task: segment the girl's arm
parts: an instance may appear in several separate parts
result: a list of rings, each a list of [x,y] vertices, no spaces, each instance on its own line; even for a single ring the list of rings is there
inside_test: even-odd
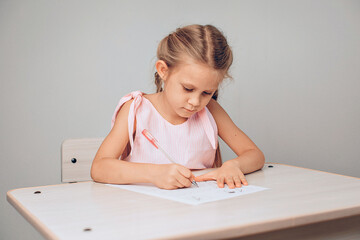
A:
[[[263,167],[265,160],[264,154],[260,150],[249,137],[236,126],[229,116],[219,104],[219,103],[212,99],[207,106],[209,110],[212,114],[216,122],[218,129],[218,134],[231,149],[235,152],[238,157],[225,162],[222,167],[199,178],[196,178],[197,181],[206,180],[217,180],[219,187],[223,187],[225,182],[231,188],[241,186],[241,181],[245,186],[247,183],[244,174],[256,171]]]
[[[124,161],[119,159],[129,141],[128,126],[128,116],[130,107],[132,100],[125,103],[120,110],[117,116],[113,127],[108,135],[104,140],[94,158],[91,169],[91,176],[94,181],[98,182],[116,184],[145,183],[152,183],[161,188],[172,189],[191,186],[190,178],[192,174],[190,170],[178,164],[163,164],[163,165],[144,163],[135,163]],[[136,130],[134,126],[134,132]]]

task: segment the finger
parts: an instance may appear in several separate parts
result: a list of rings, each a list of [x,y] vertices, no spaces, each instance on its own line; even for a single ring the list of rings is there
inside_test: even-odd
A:
[[[179,165],[179,168],[177,168],[178,172],[183,176],[184,176],[184,177],[189,179],[192,175],[192,172],[187,168],[183,166]]]
[[[244,175],[245,174],[240,174],[240,179],[242,183],[246,186],[248,185],[248,183]]]
[[[219,188],[223,188],[224,186],[224,179],[225,181],[224,177],[219,177],[217,180],[217,184]]]
[[[160,186],[160,188],[170,190],[181,188],[183,186],[175,179],[171,179],[171,180],[165,183],[163,184],[165,185]]]
[[[176,177],[175,178],[171,180],[170,184],[173,190],[174,189],[181,188],[183,187],[183,183],[182,185],[181,182],[180,183]]]
[[[190,179],[183,177],[185,176],[180,175],[176,178],[178,182],[181,186],[182,187],[190,187],[192,183],[191,183]]]
[[[163,187],[163,189],[170,190],[178,189],[179,187],[175,185],[171,185]]]
[[[232,177],[226,177],[226,183],[230,189],[231,189],[235,188],[234,181]]]
[[[241,181],[239,177],[234,177],[235,186],[237,187],[241,187]]]
[[[216,180],[215,174],[214,172],[216,171],[211,171],[211,172],[198,176],[195,177],[195,181],[199,182],[212,180]]]

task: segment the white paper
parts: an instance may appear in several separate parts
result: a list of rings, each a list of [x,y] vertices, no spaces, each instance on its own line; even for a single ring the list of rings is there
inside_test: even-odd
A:
[[[208,181],[204,182],[197,182],[199,187],[193,186],[189,188],[185,188],[170,190],[161,189],[151,184],[122,185],[118,185],[108,184],[107,185],[149,195],[167,199],[176,201],[188,204],[194,205],[226,199],[240,196],[265,190],[269,188],[266,188],[252,185],[244,186],[243,184],[241,188],[229,189],[227,185],[223,188],[218,188],[216,181]]]

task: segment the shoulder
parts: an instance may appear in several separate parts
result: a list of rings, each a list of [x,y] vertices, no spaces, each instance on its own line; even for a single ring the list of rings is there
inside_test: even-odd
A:
[[[158,101],[159,93],[154,93],[150,94],[144,94],[143,97],[147,99],[149,101],[155,106],[159,105],[158,104]]]
[[[227,113],[225,111],[217,101],[213,99],[211,99],[207,105],[207,107],[208,109],[215,119],[222,115],[227,115]]]
[[[121,110],[126,111],[128,112],[130,107],[130,106],[134,100],[135,99],[131,99],[125,102],[120,110],[121,112]]]
[[[113,125],[115,121],[120,113],[128,113],[131,105],[134,101],[134,100],[142,97],[143,95],[144,94],[140,91],[133,91],[126,95],[121,98],[118,103],[115,109],[112,119],[112,123]]]
[[[207,106],[207,107],[209,111],[212,115],[217,125],[219,131],[219,135],[223,133],[225,129],[233,129],[230,131],[233,131],[236,127],[229,115],[227,113],[221,106],[218,102],[212,99],[211,99]]]
[[[216,100],[212,99],[211,99],[207,105],[207,107],[210,111],[210,112],[216,108],[220,106],[218,102]]]
[[[118,111],[115,118],[115,125],[117,125],[117,123],[125,120],[127,121],[129,113],[130,107],[132,103],[134,100],[132,99],[124,103]]]
[[[121,114],[127,113],[128,115],[129,110],[131,105],[134,100],[135,99],[132,99],[128,100],[118,105],[118,106],[115,112],[116,112],[116,116],[114,117],[116,117]]]
[[[156,99],[159,94],[160,93],[154,93],[148,94],[144,93],[143,96],[144,97],[148,99],[149,100],[151,100]]]
[[[142,98],[145,98],[151,102],[154,98],[156,94],[146,94],[142,92],[138,91],[135,91],[128,94],[121,98],[116,108],[113,116],[112,121],[113,126],[117,126],[127,124],[129,119],[129,121],[134,121],[136,126],[136,124],[135,111],[130,117],[129,115],[130,109],[132,104],[134,104],[135,109],[137,109],[141,106],[143,101],[139,100]]]

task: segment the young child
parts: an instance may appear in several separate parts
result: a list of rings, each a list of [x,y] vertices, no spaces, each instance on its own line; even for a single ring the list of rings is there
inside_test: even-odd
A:
[[[230,189],[248,184],[244,175],[262,168],[264,164],[264,155],[254,143],[238,128],[217,101],[218,88],[223,79],[229,77],[228,71],[232,63],[232,52],[224,36],[218,29],[211,25],[191,25],[178,29],[163,39],[158,45],[155,79],[157,92],[153,94],[147,94],[137,91],[124,96],[119,102],[112,119],[112,129],[101,145],[92,163],[91,176],[94,181],[115,184],[152,183],[162,189],[175,189],[191,186],[193,180],[200,181],[215,180],[221,189],[226,183]],[[236,153],[237,157],[222,164],[218,144],[218,135]],[[142,133],[145,128],[154,136],[165,151],[173,158],[176,163],[172,163],[163,152],[159,151]],[[191,170],[217,167],[212,171],[197,177],[192,174]]]

